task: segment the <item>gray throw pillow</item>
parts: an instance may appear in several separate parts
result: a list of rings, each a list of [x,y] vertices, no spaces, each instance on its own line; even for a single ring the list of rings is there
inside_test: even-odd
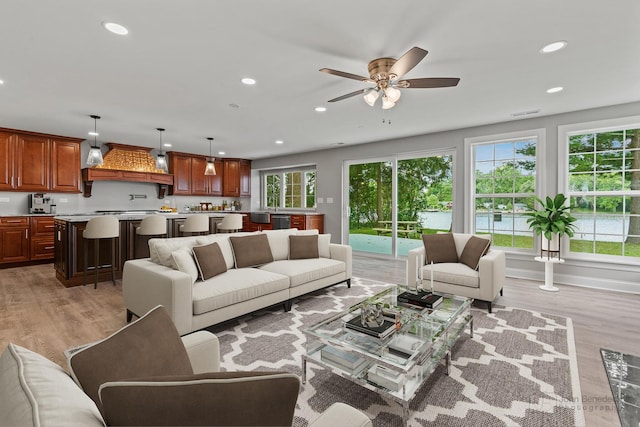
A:
[[[185,376],[145,378],[105,383],[100,388],[100,397],[104,404],[105,418],[108,426],[144,426],[171,425],[214,426],[246,425],[275,426],[292,425],[294,412],[299,391],[300,379],[293,374],[273,372],[217,372]]]
[[[426,256],[426,264],[437,263],[458,263],[458,258],[452,233],[443,233],[441,234],[426,234],[422,236],[423,243],[425,248]]]
[[[232,245],[236,268],[255,267],[273,262],[273,258],[268,239],[267,234],[257,234],[245,236],[234,236],[229,238]]]
[[[215,242],[208,245],[200,246],[195,246],[192,248],[201,279],[206,280],[210,278],[223,273],[227,271],[226,261],[225,260],[219,245]]]
[[[68,360],[70,370],[74,379],[94,402],[102,413],[103,409],[98,393],[100,385],[110,381],[116,381],[144,376],[149,377],[167,375],[193,375],[193,370],[186,349],[172,320],[163,306],[157,306],[142,317],[122,328],[107,338],[74,353]]]
[[[485,255],[488,250],[490,246],[490,240],[488,239],[472,236],[467,242],[460,257],[460,262],[466,265],[475,270],[477,270],[479,266],[479,261],[481,257]]]
[[[289,235],[289,259],[300,259],[319,258],[318,235]]]

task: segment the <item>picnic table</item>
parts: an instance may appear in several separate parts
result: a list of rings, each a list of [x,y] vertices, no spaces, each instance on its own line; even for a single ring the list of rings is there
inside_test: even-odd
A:
[[[413,234],[419,235],[421,233],[420,222],[418,221],[397,221],[397,229],[396,229],[398,236],[404,237],[408,237]],[[391,234],[393,230],[392,229],[392,221],[378,221],[379,227],[373,228],[374,231],[376,231],[378,235]]]

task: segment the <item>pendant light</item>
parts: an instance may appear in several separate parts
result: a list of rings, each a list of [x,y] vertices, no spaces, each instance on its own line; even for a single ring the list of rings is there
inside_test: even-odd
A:
[[[156,128],[160,133],[160,146],[159,151],[156,158],[156,168],[165,172],[168,172],[168,168],[167,164],[166,157],[162,150],[162,133],[166,130],[163,128]]]
[[[89,133],[89,134],[94,136],[94,143],[90,147],[86,163],[89,166],[97,166],[103,164],[103,156],[100,148],[97,143],[97,120],[102,117],[95,115],[90,115],[91,118],[94,119],[94,131]]]
[[[208,159],[207,160],[207,164],[204,175],[216,175],[215,163],[215,158],[212,157],[212,147],[211,145],[214,138],[210,137],[208,137],[210,149],[210,155]]]

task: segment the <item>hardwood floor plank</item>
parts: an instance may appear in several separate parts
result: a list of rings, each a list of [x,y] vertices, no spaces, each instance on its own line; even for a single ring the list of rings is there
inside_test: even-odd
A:
[[[121,282],[114,286],[109,282],[100,283],[95,291],[91,285],[66,288],[56,281],[52,264],[0,270],[0,352],[10,341],[42,354],[66,369],[67,365],[63,353],[66,349],[104,338],[126,324]],[[495,304],[533,310],[572,318],[576,345],[581,390],[584,397],[585,415],[588,426],[615,426],[620,424],[599,352],[601,347],[633,354],[640,355],[640,337],[637,329],[640,324],[640,295],[625,294],[563,285],[558,285],[560,292],[550,293],[539,289],[540,282],[508,277],[503,296],[496,299]],[[405,283],[406,261],[385,259],[354,255],[353,275],[391,283]],[[478,303],[476,307],[487,310],[485,303]]]

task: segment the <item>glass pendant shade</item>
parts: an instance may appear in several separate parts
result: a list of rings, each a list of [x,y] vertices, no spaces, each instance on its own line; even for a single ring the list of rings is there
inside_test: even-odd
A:
[[[100,116],[94,115],[90,115],[91,118],[94,119],[94,131],[89,133],[94,136],[94,144],[90,146],[90,147],[86,163],[89,166],[98,166],[103,164],[103,156],[100,148],[97,143],[97,134],[98,136],[97,127],[97,120],[100,119]]]
[[[375,103],[379,95],[377,90],[371,90],[363,97],[365,101],[369,106],[373,106]]]
[[[166,130],[163,128],[156,128],[160,133],[160,144],[159,151],[156,157],[156,168],[165,172],[168,172],[168,167],[166,157],[164,153],[162,151],[162,133]]]
[[[207,163],[204,174],[205,175],[207,176],[216,175],[215,163],[215,157],[214,159],[211,155],[212,148],[211,145],[214,138],[210,137],[206,139],[210,140],[209,141],[210,151],[210,155],[208,159],[207,158]]]
[[[385,94],[386,96],[389,100],[390,101],[394,103],[398,101],[399,100],[401,95],[401,91],[398,89],[394,87],[389,87],[385,89]]]

